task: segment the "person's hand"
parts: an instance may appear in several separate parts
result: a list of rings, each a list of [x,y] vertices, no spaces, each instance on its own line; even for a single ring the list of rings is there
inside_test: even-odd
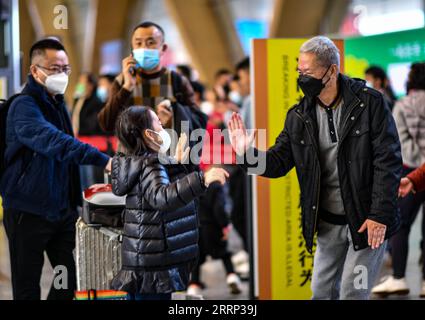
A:
[[[112,171],[112,158],[110,158],[107,165],[106,164],[105,171],[109,173]]]
[[[176,153],[174,157],[177,162],[180,163],[184,163],[187,159],[189,155],[190,151],[190,148],[187,146],[186,148],[187,141],[188,141],[186,133],[182,133],[177,144],[176,149]]]
[[[368,242],[369,246],[373,249],[377,249],[384,243],[385,239],[386,229],[387,229],[386,225],[384,225],[369,219],[367,219],[358,231],[359,233],[363,233],[367,228],[368,234]]]
[[[239,114],[234,112],[232,116],[228,122],[228,126],[229,130],[230,140],[234,151],[240,156],[244,155],[245,153],[252,144],[255,138],[255,131],[248,135],[246,128]]]
[[[123,88],[131,92],[133,91],[136,85],[136,77],[131,74],[130,71],[133,67],[135,70],[137,62],[135,60],[132,55],[131,55],[127,57],[122,61],[122,68],[123,72],[124,80]]]
[[[229,177],[229,173],[225,170],[221,168],[211,168],[204,174],[205,186],[207,187],[212,183],[214,182],[218,182],[222,185],[224,185],[226,181],[226,177],[227,179]]]
[[[156,108],[156,112],[160,121],[163,126],[168,127],[172,119],[173,115],[173,113],[170,100],[165,100],[158,104]]]
[[[414,188],[414,186],[410,179],[408,178],[402,178],[400,184],[398,193],[399,197],[405,197],[411,192],[415,193]]]

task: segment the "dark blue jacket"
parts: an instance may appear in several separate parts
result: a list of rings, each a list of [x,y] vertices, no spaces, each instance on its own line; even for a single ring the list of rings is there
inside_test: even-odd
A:
[[[81,194],[78,165],[84,164],[105,167],[108,161],[108,157],[94,148],[77,140],[73,136],[71,123],[66,108],[63,95],[59,95],[53,98],[49,95],[44,86],[39,85],[30,74],[27,84],[22,93],[26,94],[16,98],[10,107],[7,118],[6,137],[7,148],[5,154],[5,161],[9,164],[0,182],[0,191],[5,209],[13,209],[40,215],[51,221],[58,220],[67,210],[81,204]],[[37,103],[43,104],[44,115]]]

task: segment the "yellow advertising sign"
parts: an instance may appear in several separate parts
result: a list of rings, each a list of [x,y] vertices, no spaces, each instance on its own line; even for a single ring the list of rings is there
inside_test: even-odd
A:
[[[282,299],[299,300],[310,299],[312,294],[310,290],[313,267],[313,256],[307,252],[301,228],[300,189],[295,169],[282,179],[265,179],[258,176],[255,186],[254,194],[256,195],[254,210],[257,231],[255,236],[257,249],[256,256],[257,261],[256,266],[258,295],[259,299]],[[257,129],[267,129],[268,148],[273,145],[277,136],[282,131],[288,110],[302,99],[302,93],[297,84],[297,61],[300,47],[308,39],[268,39],[268,40],[253,40],[253,65],[255,125]],[[343,44],[341,40],[336,42],[341,51],[343,58]]]
[[[311,297],[310,284],[312,269],[312,256],[306,251],[305,246],[300,230],[300,192],[296,173],[293,169],[287,176],[270,182],[271,241],[272,273],[272,299],[307,299]],[[276,39],[268,41],[269,105],[269,125],[268,129],[269,146],[273,145],[276,138],[282,130],[288,110],[299,101],[301,95],[297,85],[297,59],[300,47],[305,40],[283,40]]]

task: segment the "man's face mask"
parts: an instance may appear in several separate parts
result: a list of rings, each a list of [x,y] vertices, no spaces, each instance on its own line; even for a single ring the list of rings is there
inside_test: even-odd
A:
[[[146,49],[142,48],[140,49],[134,49],[133,52],[133,56],[139,66],[144,70],[149,71],[154,69],[159,65],[160,61],[160,51],[157,49]]]
[[[63,72],[58,74],[48,75],[40,68],[39,69],[46,77],[45,83],[44,84],[48,92],[53,95],[59,95],[57,94],[63,95],[65,92],[67,88],[69,80],[69,76],[65,73]]]
[[[330,65],[322,77],[322,78],[318,79],[308,75],[300,75],[297,81],[299,86],[305,95],[310,98],[315,98],[320,95],[321,92],[326,85],[330,80],[330,76],[329,79],[324,83],[323,84],[323,80],[326,75],[331,67]]]

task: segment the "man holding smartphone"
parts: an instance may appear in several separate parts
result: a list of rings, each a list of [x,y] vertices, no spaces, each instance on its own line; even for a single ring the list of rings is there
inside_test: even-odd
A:
[[[161,60],[167,49],[164,30],[158,25],[152,22],[144,22],[136,27],[133,32],[131,47],[132,53],[122,61],[122,72],[114,81],[111,94],[104,108],[99,114],[99,121],[102,128],[106,131],[113,131],[117,117],[124,109],[132,105],[140,105],[149,106],[155,110],[164,128],[173,129],[180,135],[182,130],[182,121],[189,121],[191,129],[206,128],[206,116],[201,113],[195,102],[193,89],[190,84],[189,80],[163,66]],[[175,102],[172,107],[167,103],[163,103],[166,99]]]

